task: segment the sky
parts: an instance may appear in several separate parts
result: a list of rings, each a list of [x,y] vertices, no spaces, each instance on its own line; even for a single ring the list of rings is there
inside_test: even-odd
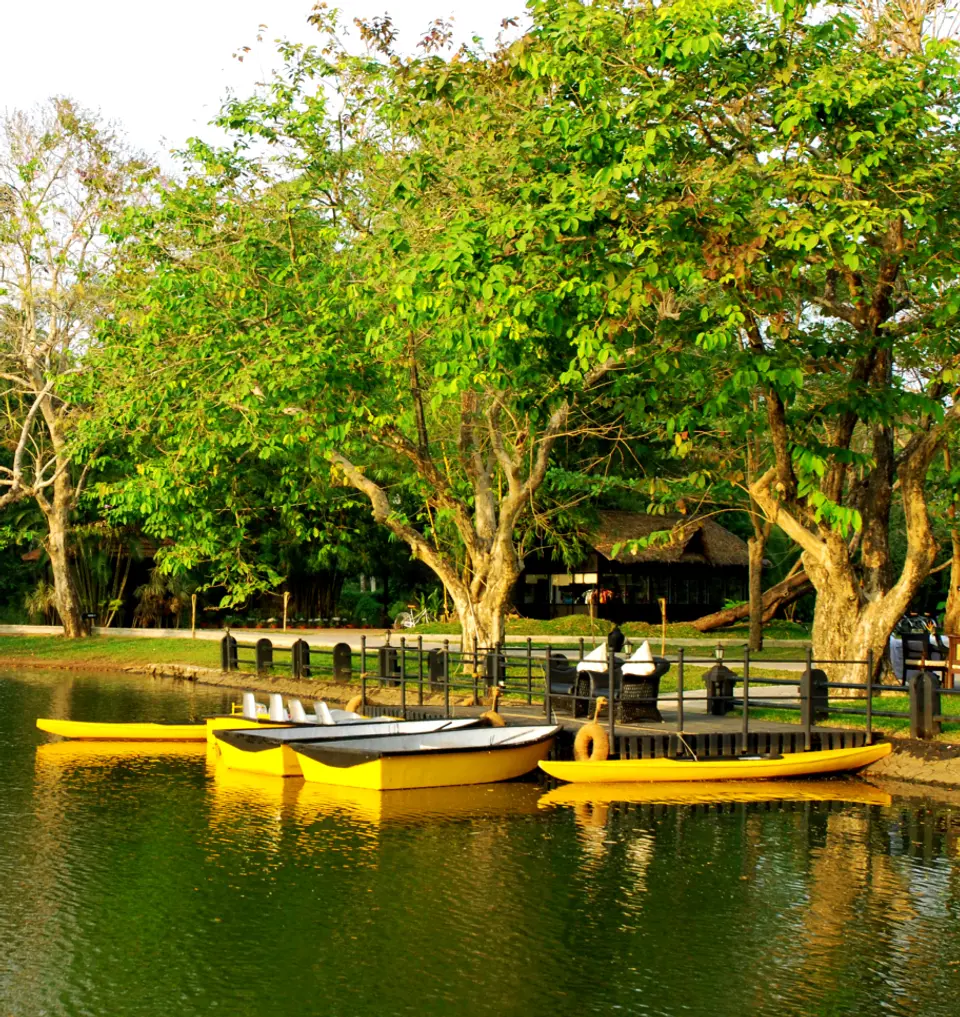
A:
[[[156,3],[129,0],[0,0],[0,110],[28,109],[55,95],[66,95],[123,127],[130,144],[167,163],[169,150],[181,146],[190,135],[216,137],[206,126],[229,89],[244,95],[279,62],[271,41],[279,37],[308,42],[319,38],[306,20],[314,0],[160,0]],[[492,42],[504,17],[523,14],[522,0],[343,0],[338,5],[348,22],[390,12],[400,31],[401,48],[412,51],[422,30],[436,17],[453,18],[458,41],[477,33]],[[231,56],[243,46],[252,47],[241,64]],[[259,24],[266,24],[261,45],[256,42]]]

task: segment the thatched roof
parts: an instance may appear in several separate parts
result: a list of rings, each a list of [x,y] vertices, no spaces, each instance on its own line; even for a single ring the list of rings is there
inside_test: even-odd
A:
[[[692,518],[678,514],[652,515],[619,511],[599,511],[600,524],[589,540],[592,545],[605,559],[623,564],[658,563],[669,564],[696,564],[714,566],[748,566],[748,550],[746,542],[710,518]],[[671,531],[671,539],[667,541],[659,538],[647,548],[638,548],[636,553],[631,553],[629,546],[622,546],[614,559],[613,551],[614,545],[624,545],[660,531]]]

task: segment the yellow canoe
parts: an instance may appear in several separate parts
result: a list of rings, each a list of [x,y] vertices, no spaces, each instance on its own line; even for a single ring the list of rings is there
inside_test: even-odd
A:
[[[380,791],[493,783],[513,779],[533,770],[548,755],[559,728],[544,725],[529,727],[480,728],[414,736],[410,735],[292,745],[299,755],[303,776],[307,781],[343,787],[365,788]]]
[[[35,724],[40,731],[66,738],[93,741],[140,741],[144,742],[167,741],[202,742],[207,739],[205,723],[168,724],[162,723],[111,723],[89,722],[44,718],[38,718]]]
[[[743,757],[694,761],[659,758],[632,760],[578,761],[541,761],[539,765],[549,775],[568,782],[597,784],[651,782],[724,781],[780,779],[855,771],[871,764],[888,755],[892,750],[892,743],[884,743],[856,748],[790,753],[777,757]]]
[[[618,784],[598,784],[570,783],[559,786],[544,794],[539,800],[540,807],[591,805],[607,805],[615,803],[687,805],[740,802],[803,801],[840,801],[849,803],[888,806],[893,803],[890,795],[858,778],[836,780],[691,781],[683,782],[638,782]]]
[[[254,727],[282,727],[291,725],[263,720],[249,720],[240,715],[226,715],[209,718],[205,722],[179,723],[136,722],[130,723],[89,722],[47,718],[37,718],[36,725],[39,730],[65,738],[88,741],[133,742],[206,742],[213,744],[215,730]]]
[[[229,768],[271,776],[290,777],[302,775],[299,755],[291,748],[295,743],[320,741],[376,738],[403,734],[420,735],[439,731],[477,727],[481,722],[475,718],[453,719],[438,718],[434,720],[416,721],[394,721],[372,720],[365,723],[354,722],[325,726],[288,727],[282,730],[252,732],[240,729],[220,729],[214,732],[214,742],[225,765]]]

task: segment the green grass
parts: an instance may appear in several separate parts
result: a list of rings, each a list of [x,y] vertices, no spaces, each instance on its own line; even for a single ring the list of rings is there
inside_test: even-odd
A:
[[[909,697],[905,695],[883,694],[874,697],[872,707],[874,711],[873,729],[879,733],[904,734],[909,733]],[[750,707],[750,718],[759,720],[800,725],[800,710]],[[943,722],[942,727],[943,736],[955,736],[960,730],[960,697],[943,696],[941,700],[941,708],[944,716],[956,717],[956,721]],[[821,726],[861,730],[866,726],[866,717],[839,713],[831,713],[828,720],[821,722]],[[866,703],[862,700],[830,700],[831,707],[864,709]],[[876,716],[876,711],[903,713],[903,717],[892,718]],[[742,710],[736,709],[729,715],[742,716]]]
[[[220,667],[220,646],[218,642],[205,640],[123,637],[94,637],[78,640],[72,640],[57,636],[0,636],[0,661],[34,664],[39,667],[63,665],[118,668],[155,663],[174,663],[210,667]]]
[[[606,620],[592,619],[585,615],[573,615],[549,620],[511,619],[506,622],[506,636],[511,637],[560,635],[592,637],[601,640],[612,628],[614,624]],[[718,638],[747,640],[749,633],[746,623],[707,633],[700,632],[688,623],[669,623],[667,627],[667,639],[694,638],[715,643]],[[804,641],[809,639],[809,631],[805,626],[785,621],[774,621],[765,627],[765,637],[773,639],[790,639]],[[627,637],[655,640],[660,638],[661,626],[655,623],[627,622],[620,626]],[[459,622],[433,622],[408,630],[403,634],[457,635],[461,632]]]

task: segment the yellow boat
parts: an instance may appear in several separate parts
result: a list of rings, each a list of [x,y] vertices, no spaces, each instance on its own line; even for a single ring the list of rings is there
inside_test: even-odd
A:
[[[799,780],[654,782],[613,784],[570,783],[559,786],[544,794],[539,800],[540,807],[591,805],[607,805],[615,803],[689,805],[734,802],[803,801],[840,801],[858,804],[889,806],[893,802],[890,795],[858,778],[842,780]]]
[[[289,722],[273,722],[266,719],[250,720],[238,714],[213,717],[201,722],[181,723],[143,722],[121,723],[78,721],[49,718],[37,718],[36,727],[43,732],[69,739],[88,741],[133,742],[212,742],[215,730],[254,727],[289,727]]]
[[[454,720],[439,718],[425,721],[393,721],[371,720],[367,722],[352,722],[323,727],[295,727],[271,731],[228,730],[222,729],[213,732],[217,748],[225,765],[229,768],[248,772],[281,777],[302,776],[300,757],[293,749],[293,745],[304,742],[380,737],[395,735],[417,735],[475,727],[480,723],[478,719],[468,718]]]
[[[779,756],[743,756],[726,759],[688,760],[657,758],[630,760],[578,761],[540,761],[540,767],[551,776],[569,782],[598,784],[650,782],[726,781],[779,779],[815,775],[825,775],[858,770],[887,756],[892,750],[892,743],[884,743],[856,748],[790,753]]]
[[[39,730],[65,738],[92,741],[123,741],[156,742],[167,741],[206,742],[206,727],[205,723],[112,723],[90,722],[45,718],[37,718],[36,725]]]
[[[478,728],[420,735],[403,735],[374,738],[294,744],[305,780],[324,784],[384,791],[418,788],[493,783],[516,778],[535,768],[547,755],[559,730],[557,726]]]

